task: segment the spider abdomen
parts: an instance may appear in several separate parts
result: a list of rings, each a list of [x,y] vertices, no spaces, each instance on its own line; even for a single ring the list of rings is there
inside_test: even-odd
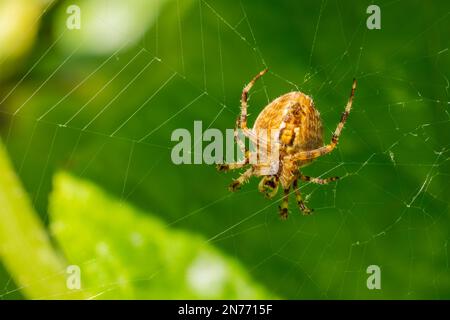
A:
[[[257,132],[261,130],[279,130],[279,142],[282,148],[285,147],[287,153],[295,151],[304,151],[311,150],[323,146],[322,130],[322,126],[319,112],[317,111],[311,98],[301,92],[290,92],[274,100],[261,111],[254,124],[253,131]]]

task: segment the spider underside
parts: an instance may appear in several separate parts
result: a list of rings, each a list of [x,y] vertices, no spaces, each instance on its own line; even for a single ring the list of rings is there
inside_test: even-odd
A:
[[[279,97],[266,106],[258,116],[252,129],[247,127],[247,121],[248,93],[257,80],[267,72],[266,68],[255,76],[243,90],[241,98],[241,112],[236,124],[235,139],[239,147],[245,156],[245,160],[241,163],[219,164],[218,169],[224,171],[238,169],[249,166],[246,171],[233,181],[229,188],[232,191],[236,191],[253,176],[263,176],[258,186],[259,191],[263,193],[266,197],[271,198],[275,196],[280,184],[283,190],[283,197],[279,209],[281,218],[285,220],[288,216],[288,200],[291,188],[295,194],[296,201],[302,213],[306,215],[314,211],[306,206],[301,195],[298,185],[299,180],[320,184],[326,184],[339,178],[333,177],[324,179],[306,176],[301,173],[300,169],[319,157],[333,151],[336,146],[345,123],[351,109],[357,80],[353,81],[351,93],[344,111],[328,145],[323,144],[322,124],[319,112],[316,110],[312,99],[301,92],[290,92]],[[251,164],[249,160],[251,154],[237,134],[238,129],[251,140],[257,140],[258,132],[265,130],[269,132],[275,130],[278,137],[276,142],[277,148],[276,158],[270,156],[276,152],[268,152],[269,161],[278,161],[278,171],[274,174],[268,175],[263,172],[271,163],[261,163]]]

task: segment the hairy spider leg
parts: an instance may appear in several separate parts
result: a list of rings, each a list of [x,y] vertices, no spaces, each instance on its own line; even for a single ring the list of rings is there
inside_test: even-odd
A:
[[[252,175],[253,175],[254,171],[253,167],[251,167],[248,169],[243,173],[229,185],[229,190],[233,192],[237,190],[245,183],[249,180]]]
[[[339,177],[335,176],[336,177],[331,177],[323,179],[321,178],[312,177],[304,175],[300,172],[299,174],[299,178],[303,181],[307,182],[311,182],[313,183],[322,185],[327,184],[330,182],[336,181],[339,180]]]
[[[280,218],[284,220],[288,218],[288,211],[289,193],[290,187],[283,189],[283,195],[279,209]]]
[[[299,207],[302,213],[302,214],[307,215],[311,214],[314,210],[309,208],[305,205],[304,201],[301,195],[300,189],[298,186],[298,178],[296,178],[293,182],[293,188],[295,192],[296,200],[297,204]]]
[[[239,138],[238,133],[238,129],[241,129],[244,135],[248,137],[253,136],[252,131],[247,126],[247,117],[248,97],[248,93],[257,80],[266,73],[269,69],[265,69],[255,76],[246,87],[244,87],[241,98],[241,113],[236,122],[236,126],[234,132],[234,138],[240,149],[244,153],[245,157],[245,163],[239,163],[221,164],[217,166],[218,170],[223,171],[238,169],[243,167],[250,162],[249,161],[250,154],[245,145],[243,141]]]
[[[243,154],[246,155],[247,151],[247,149],[244,142],[240,139],[238,130],[240,121],[240,120],[239,116],[236,121],[236,124],[234,132],[234,138],[240,149]]]
[[[330,144],[313,150],[303,151],[299,152],[294,155],[289,155],[285,157],[290,160],[295,161],[310,160],[321,156],[329,153],[334,150],[339,141],[339,137],[341,133],[345,123],[351,110],[354,95],[356,87],[356,79],[354,79],[350,96],[344,111],[341,116],[341,119],[337,126],[335,131],[332,137]]]
[[[217,169],[220,171],[227,171],[234,170],[242,168],[248,164],[248,161],[244,163],[229,163],[219,164],[217,165]]]
[[[248,94],[251,89],[257,80],[265,74],[268,70],[269,69],[264,69],[264,70],[257,74],[244,88],[242,92],[241,99],[241,112],[240,117],[238,123],[240,128],[246,136],[247,136],[251,135],[251,131],[247,126],[247,118],[248,98]]]

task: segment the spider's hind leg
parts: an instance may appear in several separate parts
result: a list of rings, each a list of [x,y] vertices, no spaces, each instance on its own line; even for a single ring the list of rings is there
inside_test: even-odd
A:
[[[271,176],[264,176],[261,180],[258,186],[258,190],[262,193],[263,193],[265,197],[269,198],[269,199],[274,197],[277,194],[279,183],[277,176]]]
[[[303,215],[307,215],[311,214],[314,210],[307,207],[304,202],[300,192],[300,190],[298,186],[298,178],[296,178],[293,183],[293,188],[295,192],[296,197],[296,201]]]

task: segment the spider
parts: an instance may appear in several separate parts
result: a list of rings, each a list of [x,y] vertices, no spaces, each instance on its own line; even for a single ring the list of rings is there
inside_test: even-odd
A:
[[[302,174],[300,169],[311,163],[315,159],[333,151],[337,144],[342,130],[350,112],[356,87],[356,82],[354,78],[350,96],[329,144],[324,145],[322,124],[320,114],[314,105],[312,98],[299,91],[287,93],[277,98],[267,105],[258,116],[252,129],[247,127],[248,93],[257,80],[269,70],[265,69],[258,74],[244,87],[241,98],[241,112],[236,122],[235,135],[235,140],[245,156],[245,160],[240,163],[218,164],[218,170],[223,171],[238,169],[248,166],[251,166],[228,186],[231,191],[236,191],[253,176],[263,176],[257,188],[268,198],[273,198],[277,193],[280,183],[283,190],[283,196],[279,209],[280,217],[285,220],[288,216],[288,203],[290,188],[294,190],[297,204],[304,215],[310,214],[313,210],[307,207],[301,195],[298,185],[298,180],[320,184],[325,184],[340,179],[336,177],[331,177],[326,179],[311,177]],[[238,129],[252,141],[257,140],[258,132],[263,130],[276,132],[274,144],[278,150],[267,147],[268,155],[268,162],[252,164],[250,160],[251,154],[237,134]],[[277,165],[276,173],[267,174],[267,168],[272,166],[275,161]]]

